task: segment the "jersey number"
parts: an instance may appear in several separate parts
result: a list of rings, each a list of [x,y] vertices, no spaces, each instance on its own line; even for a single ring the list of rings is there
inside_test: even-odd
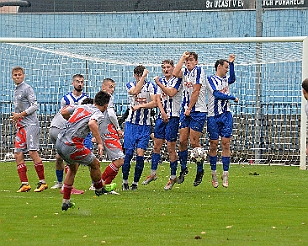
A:
[[[88,111],[83,108],[77,108],[73,115],[69,118],[68,122],[72,123],[77,122],[84,118],[88,117],[92,113]]]

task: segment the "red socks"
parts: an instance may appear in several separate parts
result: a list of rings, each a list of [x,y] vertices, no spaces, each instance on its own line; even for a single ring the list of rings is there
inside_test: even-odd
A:
[[[35,164],[34,165],[34,166],[36,170],[37,174],[39,178],[39,180],[45,180],[44,171],[44,166],[42,162],[40,162]]]
[[[103,174],[102,175],[102,181],[103,179],[105,184],[110,184],[112,181],[116,176],[118,173],[119,169],[113,162],[109,164],[106,168]]]
[[[17,165],[17,169],[20,180],[23,183],[28,183],[27,172],[27,168],[25,163],[20,163],[22,164]]]
[[[67,199],[69,200],[71,195],[71,191],[73,187],[73,186],[68,185],[64,183],[63,188],[63,199]]]

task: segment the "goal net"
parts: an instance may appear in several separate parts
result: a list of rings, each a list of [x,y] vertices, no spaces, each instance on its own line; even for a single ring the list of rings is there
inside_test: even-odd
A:
[[[128,106],[127,93],[125,87],[126,83],[133,80],[133,68],[142,63],[149,71],[149,80],[162,75],[160,64],[163,59],[173,59],[176,64],[184,51],[195,51],[199,56],[199,62],[203,67],[207,75],[215,73],[214,64],[217,59],[226,58],[232,53],[236,54],[235,66],[236,82],[230,86],[231,93],[235,95],[240,99],[238,103],[231,102],[231,106],[234,117],[234,129],[231,145],[232,163],[247,163],[291,165],[300,165],[301,152],[307,144],[302,140],[306,138],[306,130],[301,132],[301,119],[307,120],[302,110],[301,82],[304,75],[303,63],[304,37],[290,37],[288,38],[251,38],[217,39],[84,39],[0,39],[1,98],[0,103],[1,107],[0,124],[1,133],[0,140],[0,160],[8,159],[7,153],[13,152],[15,128],[10,122],[9,117],[14,107],[13,100],[14,83],[11,78],[11,69],[17,65],[25,68],[26,76],[25,80],[35,89],[39,106],[38,114],[41,126],[40,153],[43,159],[54,159],[55,150],[49,139],[49,125],[52,117],[60,108],[60,100],[64,94],[72,90],[72,76],[77,73],[83,74],[85,78],[85,86],[84,91],[92,97],[100,90],[102,80],[107,77],[113,78],[116,82],[116,87],[114,99],[117,115],[123,114]],[[201,139],[201,143],[206,150],[209,146],[209,142],[205,127]],[[150,146],[145,156],[150,158],[152,149]]]

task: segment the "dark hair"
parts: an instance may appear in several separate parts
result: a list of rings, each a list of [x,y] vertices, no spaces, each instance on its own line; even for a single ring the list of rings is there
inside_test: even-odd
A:
[[[198,61],[198,54],[194,52],[188,52],[189,54],[189,56],[193,56],[196,61]]]
[[[308,92],[308,78],[307,78],[303,80],[302,84],[302,88],[307,92]]]
[[[162,68],[164,64],[170,64],[173,68],[174,66],[174,61],[169,59],[165,59],[167,60],[163,60],[161,66]]]
[[[109,103],[110,97],[111,97],[109,93],[108,95],[108,93],[103,91],[99,91],[95,96],[94,101],[95,104],[101,106],[103,106]]]
[[[217,71],[217,69],[218,65],[219,65],[223,66],[225,62],[229,63],[228,62],[226,59],[220,59],[216,61],[215,64],[215,71]]]
[[[143,65],[139,65],[135,67],[134,70],[134,74],[136,74],[138,76],[142,76],[143,72],[144,72],[145,68]]]
[[[73,80],[78,77],[79,78],[84,78],[84,76],[80,74],[76,74],[73,76]]]
[[[102,81],[103,84],[108,81],[113,82],[111,83],[115,83],[115,81],[111,78],[107,78],[103,79],[103,83]]]
[[[85,98],[81,103],[82,105],[87,104],[93,104],[93,99],[91,98]]]

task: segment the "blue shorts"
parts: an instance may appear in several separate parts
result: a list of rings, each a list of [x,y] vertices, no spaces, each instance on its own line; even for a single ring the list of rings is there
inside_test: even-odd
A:
[[[220,136],[226,138],[230,138],[232,135],[233,124],[233,120],[231,112],[225,112],[221,114],[220,115],[208,117],[207,124],[207,129],[209,137],[212,140],[217,140]]]
[[[205,112],[191,112],[190,116],[188,116],[188,117],[184,115],[184,111],[181,111],[180,118],[180,124],[179,129],[188,127],[193,130],[195,131],[202,132],[204,127],[207,116],[207,113]]]
[[[169,142],[175,142],[177,139],[178,132],[179,126],[179,117],[171,117],[167,123],[166,123],[160,118],[157,119],[155,125],[154,133],[154,137],[158,139],[165,139]]]
[[[133,124],[129,122],[125,122],[124,139],[124,149],[130,149],[134,150],[136,148],[140,148],[144,150],[146,150],[147,149],[150,138],[151,130],[151,126],[149,125],[143,125]]]

